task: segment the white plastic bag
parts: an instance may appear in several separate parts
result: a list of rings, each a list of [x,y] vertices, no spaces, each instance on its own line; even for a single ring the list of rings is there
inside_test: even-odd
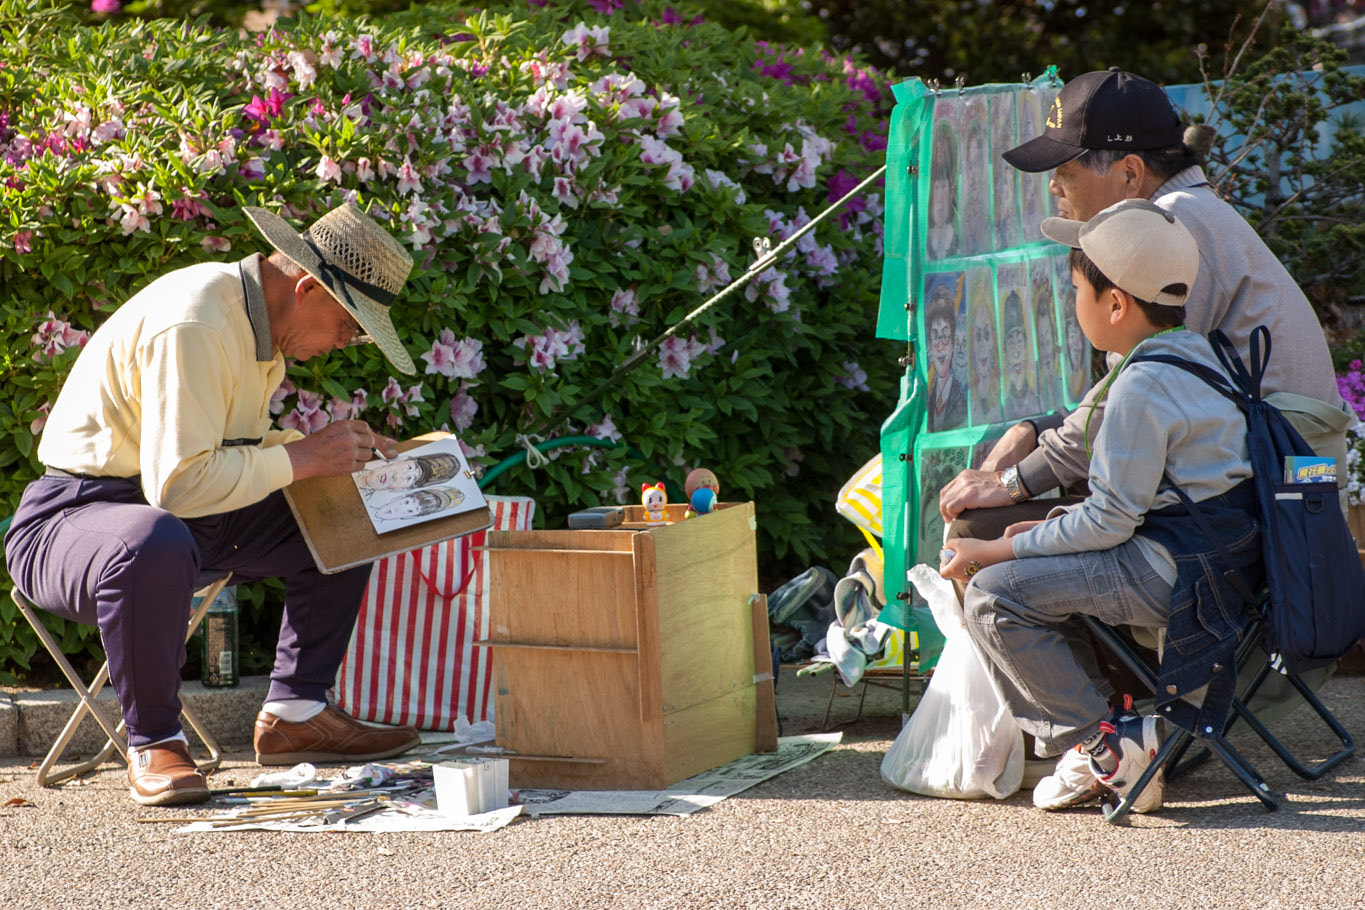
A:
[[[946,641],[936,669],[916,709],[884,757],[880,775],[893,786],[923,795],[952,798],[1009,797],[1021,787],[1024,768],[1023,734],[1001,699],[965,626],[963,612],[952,584],[927,565],[916,565],[908,574],[912,583],[929,604],[934,619]]]

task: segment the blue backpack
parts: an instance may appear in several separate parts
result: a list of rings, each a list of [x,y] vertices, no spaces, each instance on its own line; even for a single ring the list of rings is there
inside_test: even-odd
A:
[[[1286,672],[1298,673],[1331,663],[1346,654],[1365,634],[1365,571],[1339,503],[1337,482],[1282,483],[1286,458],[1316,454],[1279,409],[1261,399],[1260,387],[1271,348],[1269,329],[1259,325],[1250,337],[1250,371],[1222,330],[1215,330],[1207,337],[1231,380],[1206,366],[1170,355],[1139,355],[1131,360],[1168,363],[1192,373],[1235,403],[1244,413],[1262,536],[1261,543],[1268,591],[1265,648]],[[1178,493],[1213,545],[1222,550],[1221,537],[1204,521],[1197,506],[1177,488]],[[1234,569],[1227,575],[1249,607],[1258,608],[1259,598]]]

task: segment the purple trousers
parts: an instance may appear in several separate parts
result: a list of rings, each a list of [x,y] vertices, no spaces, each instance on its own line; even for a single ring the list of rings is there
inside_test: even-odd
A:
[[[328,575],[318,571],[292,513],[280,491],[246,508],[218,515],[183,520],[146,503],[138,479],[85,479],[47,475],[28,484],[4,542],[8,568],[17,588],[37,606],[63,618],[99,628],[131,744],[139,747],[180,732],[180,674],[186,655],[184,639],[194,589],[231,571],[235,582],[276,576],[286,579],[285,605],[268,698],[325,700],[347,646],[370,574],[368,566]]]

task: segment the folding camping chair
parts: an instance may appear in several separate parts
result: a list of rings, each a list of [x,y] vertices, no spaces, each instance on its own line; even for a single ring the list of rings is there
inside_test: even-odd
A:
[[[35,607],[16,589],[11,589],[12,599],[51,655],[81,700],[59,736],[37,768],[37,781],[40,786],[52,786],[98,767],[116,750],[126,763],[129,755],[123,720],[114,727],[96,704],[95,697],[109,678],[108,661],[103,664],[89,685],[84,684],[79,675],[63,653],[59,644],[37,615]],[[109,737],[103,747],[94,757],[53,772],[86,714],[91,715]],[[222,752],[216,740],[187,706],[182,705],[182,717],[209,751],[209,759],[197,764],[201,771],[207,772],[217,768],[222,759]],[[200,589],[195,596],[200,599],[192,612],[187,628],[186,642],[200,625],[216,597],[229,580],[230,574]]]
[[[1181,760],[1195,738],[1188,732],[1178,728],[1169,731],[1155,758],[1127,796],[1114,807],[1105,806],[1105,819],[1114,824],[1121,823],[1132,808],[1132,804],[1159,770],[1168,767],[1167,779],[1175,778],[1215,754],[1269,812],[1280,806],[1265,780],[1244,756],[1231,746],[1226,737],[1238,719],[1243,720],[1262,741],[1298,776],[1311,780],[1317,779],[1354,754],[1354,739],[1310,688],[1296,675],[1275,667],[1260,646],[1268,595],[1263,594],[1257,615],[1243,632],[1236,653],[1236,665],[1240,674],[1251,668],[1254,659],[1259,658],[1260,664],[1234,700],[1221,730],[1208,730],[1200,737],[1201,751],[1188,760]],[[1256,716],[1248,706],[1271,672],[1280,672],[1342,745],[1340,749],[1321,761],[1308,765],[1299,760]],[[1083,620],[1092,633],[1109,648],[1155,693],[1157,684],[1156,671],[1113,629],[1093,617],[1085,616]]]

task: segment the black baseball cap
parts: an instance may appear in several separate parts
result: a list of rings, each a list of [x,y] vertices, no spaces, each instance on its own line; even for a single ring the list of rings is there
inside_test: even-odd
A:
[[[1183,133],[1178,114],[1163,88],[1148,80],[1116,68],[1086,73],[1069,82],[1061,89],[1048,113],[1043,134],[1003,153],[1002,157],[1013,167],[1026,172],[1041,172],[1054,169],[1075,159],[1091,149],[1113,149],[1136,151],[1171,147],[1183,142]]]

